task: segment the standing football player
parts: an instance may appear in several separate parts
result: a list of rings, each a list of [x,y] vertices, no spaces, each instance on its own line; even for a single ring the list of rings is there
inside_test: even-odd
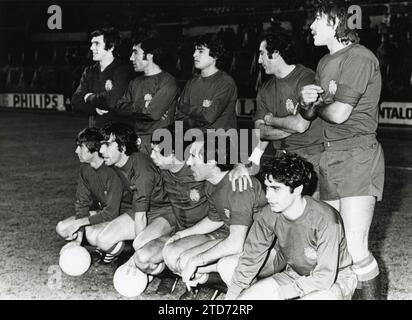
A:
[[[217,65],[223,59],[225,52],[223,44],[216,35],[210,34],[199,36],[195,41],[195,50],[193,55],[195,68],[201,72],[197,75],[186,84],[180,98],[176,116],[176,120],[183,120],[186,128],[215,129],[221,128],[227,130],[232,128],[237,129],[237,121],[235,109],[237,98],[237,87],[234,80],[225,72],[219,69]]]
[[[318,116],[322,118],[325,151],[320,158],[320,198],[338,209],[343,219],[349,250],[354,263],[354,269],[358,277],[359,289],[354,296],[363,299],[380,299],[379,270],[377,262],[368,248],[368,237],[376,202],[382,199],[385,171],[383,150],[376,138],[376,130],[378,125],[379,103],[381,88],[381,77],[379,64],[375,55],[368,49],[360,44],[356,30],[348,27],[348,3],[341,1],[322,1],[316,11],[315,19],[311,26],[315,46],[327,46],[329,53],[322,58],[318,64],[315,83],[304,87],[302,91],[301,115],[308,119]]]

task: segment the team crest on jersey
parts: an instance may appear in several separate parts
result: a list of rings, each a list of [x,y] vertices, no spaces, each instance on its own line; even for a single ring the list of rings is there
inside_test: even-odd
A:
[[[332,80],[329,82],[329,86],[328,90],[330,94],[331,93],[333,95],[335,94],[337,90],[337,86],[336,81]]]
[[[226,208],[224,208],[224,213],[225,215],[229,220],[230,216],[230,210]]]
[[[287,99],[286,102],[285,106],[288,113],[292,115],[296,115],[297,111],[298,104],[294,105],[293,101],[291,99]]]
[[[317,258],[317,253],[315,249],[310,247],[307,247],[304,249],[304,253],[307,258],[311,260],[316,260]]]
[[[105,85],[105,90],[108,91],[112,90],[113,86],[113,84],[111,80],[109,79],[110,80],[106,80]]]
[[[210,100],[203,100],[202,107],[208,108],[209,107],[212,105],[212,101]]]
[[[144,97],[145,104],[145,108],[149,108],[148,107],[152,99],[152,95],[150,94],[145,94]]]
[[[190,197],[191,201],[198,202],[200,199],[200,195],[198,190],[196,189],[191,189],[190,192]]]

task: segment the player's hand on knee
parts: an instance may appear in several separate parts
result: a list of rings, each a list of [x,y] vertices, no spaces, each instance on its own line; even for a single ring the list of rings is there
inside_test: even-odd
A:
[[[173,236],[166,241],[165,246],[169,245],[173,243],[182,238],[182,233],[180,232],[176,232]]]
[[[236,184],[238,184],[238,190],[241,192],[248,189],[248,183],[252,188],[253,186],[252,181],[250,177],[250,174],[248,170],[244,164],[238,164],[229,172],[229,176],[228,177],[231,182],[233,191],[236,191]]]
[[[182,280],[188,285],[192,279],[192,278],[195,274],[198,266],[193,259],[189,259],[185,265],[184,269],[182,271]]]
[[[201,273],[195,272],[193,276],[190,280],[186,282],[186,285],[192,287],[196,287],[197,285],[206,283],[209,276],[207,273]]]

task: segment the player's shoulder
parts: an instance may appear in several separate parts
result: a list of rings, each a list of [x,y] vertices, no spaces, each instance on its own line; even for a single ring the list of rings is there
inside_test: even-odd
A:
[[[160,79],[160,85],[163,86],[167,86],[167,87],[171,88],[175,87],[178,88],[178,85],[176,77],[175,77],[171,74],[168,72],[163,70],[159,75]]]
[[[165,81],[172,82],[177,82],[176,77],[171,74],[168,72],[164,70],[161,70],[163,71],[159,74]]]
[[[113,61],[110,69],[111,69],[113,73],[124,75],[126,77],[130,79],[134,78],[134,71],[130,63],[127,63],[117,58],[116,57],[114,61]]]
[[[100,67],[98,63],[98,62],[91,64],[85,67],[84,69],[84,73],[88,74],[92,73],[96,73],[100,71]]]
[[[250,176],[250,177],[252,181],[252,186],[248,185],[247,189],[242,191],[241,193],[237,187],[236,191],[233,191],[231,183],[228,183],[227,187],[228,197],[231,198],[231,202],[235,202],[236,201],[240,203],[244,203],[246,201],[254,201],[255,203],[255,200],[261,198],[264,194],[264,192],[261,184],[259,180],[254,176]]]
[[[232,76],[229,75],[229,74],[222,70],[219,70],[217,74],[217,78],[219,79],[219,82],[232,86],[236,86],[235,80],[234,80]]]
[[[351,60],[351,64],[356,59],[358,59],[360,65],[369,62],[371,62],[375,64],[378,64],[378,60],[374,53],[371,50],[364,46],[360,44],[354,44],[346,53],[347,58]]]
[[[340,220],[338,211],[334,208],[328,204],[322,201],[314,199],[309,196],[305,196],[305,200],[307,201],[307,205],[311,215],[313,217],[317,224],[321,223],[326,224],[338,224]]]
[[[274,86],[276,86],[277,79],[274,75],[270,75],[261,85],[259,89],[260,92],[271,91]]]
[[[130,157],[132,160],[134,166],[147,166],[147,165],[151,166],[152,164],[154,165],[153,161],[151,160],[150,156],[142,152],[135,152],[131,154]]]
[[[79,167],[79,170],[81,174],[85,174],[91,172],[93,170],[89,164],[85,163],[81,163]]]
[[[305,66],[301,64],[297,64],[296,67],[296,72],[298,76],[302,78],[304,77],[313,76],[313,77],[315,76],[315,72],[312,69]]]
[[[264,206],[254,215],[254,220],[261,225],[265,225],[269,228],[274,228],[278,219],[280,214],[272,211],[270,205],[268,204]]]

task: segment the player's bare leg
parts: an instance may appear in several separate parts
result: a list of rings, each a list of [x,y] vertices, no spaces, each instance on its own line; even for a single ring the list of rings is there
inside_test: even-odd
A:
[[[246,290],[240,295],[239,300],[282,300],[278,290],[280,286],[273,277],[268,277],[258,281]]]
[[[86,226],[85,228],[85,232],[86,238],[90,245],[95,246],[97,246],[97,238],[98,236],[109,223],[110,222],[104,222],[99,224],[91,226]]]
[[[163,254],[164,261],[169,268],[171,270],[176,273],[180,273],[178,266],[177,268],[177,263],[182,254],[189,249],[211,241],[211,237],[207,235],[192,235],[194,236],[189,236],[176,241],[168,245],[164,246],[162,254]]]
[[[119,216],[112,221],[101,231],[97,237],[97,246],[107,253],[104,258],[104,263],[110,263],[120,254],[123,249],[124,245],[124,240],[133,240],[135,237],[135,228],[133,219],[126,213]]]
[[[229,286],[231,282],[234,272],[238,264],[239,259],[242,254],[233,255],[220,259],[217,264],[217,270],[220,276],[227,286]],[[258,275],[259,278],[265,278],[270,276],[274,274],[274,266],[273,262],[276,255],[276,250],[270,250],[267,258]]]
[[[168,235],[166,235],[152,240],[148,242],[137,250],[134,256],[134,261],[136,266],[141,270],[146,273],[154,275],[159,273],[164,269],[162,250],[166,241],[171,237]],[[161,263],[163,266],[159,267]]]
[[[159,218],[154,219],[151,223],[147,225],[145,229],[136,236],[133,242],[133,246],[136,252],[144,245],[150,241],[160,237],[164,235],[169,234],[173,231],[173,227],[169,223],[167,220],[161,217],[157,217]]]
[[[349,197],[340,199],[339,207],[343,222],[348,246],[348,250],[351,255],[354,264],[353,268],[358,278],[358,288],[362,289],[362,294],[363,298],[369,300],[376,299],[380,299],[379,267],[375,259],[369,250],[368,243],[369,232],[375,208],[376,198],[372,196],[362,196],[358,197]],[[336,201],[331,202],[326,202],[336,207]]]
[[[75,220],[76,216],[74,215],[72,216],[67,218],[61,221],[59,221],[56,227],[56,231],[59,236],[66,240],[72,240],[72,235],[68,235],[67,232],[67,230]]]
[[[240,254],[236,255],[233,255],[222,258],[218,261],[217,266],[217,271],[222,279],[226,284],[228,286],[230,285],[232,278],[233,275],[239,260]]]
[[[213,247],[223,240],[224,239],[214,239],[212,240],[208,239],[210,240],[199,245],[192,247],[181,253],[181,254],[176,264],[176,270],[178,274],[182,274],[183,270],[189,259],[206,251]]]
[[[174,229],[165,218],[159,217],[152,221],[135,239],[133,243],[133,246],[135,250],[134,258],[135,264],[139,269],[146,273],[153,274],[157,274],[163,270],[164,266],[159,266],[159,264],[163,262],[162,250],[166,241],[170,238],[170,234]]]

